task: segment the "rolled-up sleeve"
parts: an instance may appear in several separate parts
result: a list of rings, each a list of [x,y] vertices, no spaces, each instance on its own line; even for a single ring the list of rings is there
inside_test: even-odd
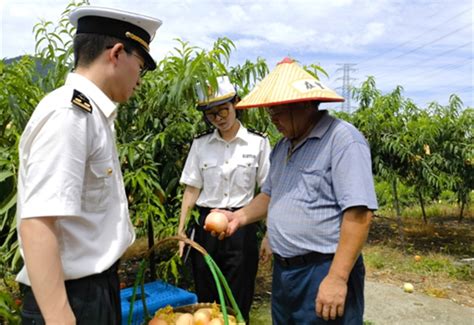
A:
[[[88,116],[79,110],[68,108],[60,108],[54,110],[31,130],[28,130],[29,135],[25,140],[28,151],[27,164],[23,166],[25,175],[23,182],[23,201],[21,218],[44,216],[58,216],[81,215],[82,192],[87,154],[89,143],[87,132]]]
[[[257,183],[259,187],[263,187],[262,186],[267,178],[269,172],[270,166],[270,162],[269,158],[271,150],[270,144],[268,138],[264,137],[261,146],[259,161],[259,165],[257,173]]]
[[[199,168],[198,146],[196,142],[197,141],[193,141],[190,151],[187,157],[186,161],[180,180],[180,184],[183,184],[195,187],[201,189],[203,186],[203,180],[202,175]]]

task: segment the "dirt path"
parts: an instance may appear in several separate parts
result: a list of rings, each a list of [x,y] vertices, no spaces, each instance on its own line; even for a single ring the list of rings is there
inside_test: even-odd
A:
[[[368,281],[366,281],[365,290],[365,313],[364,318],[367,325],[421,325],[425,324],[448,325],[474,325],[474,308],[459,305],[447,299],[431,297],[424,294],[415,292],[410,294],[403,292],[402,288],[390,284]],[[271,325],[270,297],[268,294],[265,299],[261,299],[258,303],[254,303],[254,308],[251,314],[251,324],[260,325]]]
[[[365,292],[365,320],[375,325],[390,324],[433,324],[474,325],[474,308],[459,305],[447,299],[437,298],[431,297],[421,293],[414,293],[410,294],[403,292],[402,288],[389,284],[366,281]]]

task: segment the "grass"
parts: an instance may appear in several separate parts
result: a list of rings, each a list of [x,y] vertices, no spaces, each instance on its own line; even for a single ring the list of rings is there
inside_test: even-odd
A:
[[[448,298],[461,304],[474,306],[474,278],[472,265],[461,263],[462,258],[472,258],[474,254],[474,215],[472,207],[466,210],[465,216],[462,221],[458,223],[456,206],[447,204],[435,204],[426,208],[428,216],[428,224],[423,223],[420,210],[416,207],[405,209],[402,218],[402,235],[393,215],[388,214],[382,215],[383,211],[378,212],[379,217],[375,218],[370,231],[368,242],[363,251],[367,270],[368,279],[381,282],[386,282],[401,286],[406,282],[412,283],[417,291],[440,298]]]
[[[367,267],[376,270],[389,270],[392,272],[409,273],[420,276],[429,277],[435,276],[453,280],[468,281],[473,281],[474,279],[471,267],[465,264],[459,264],[456,259],[451,256],[438,253],[429,253],[426,255],[408,255],[395,248],[378,245],[367,245],[364,250],[364,258]],[[420,256],[420,260],[416,261],[415,256]]]
[[[440,218],[445,219],[451,218],[458,219],[460,212],[460,208],[458,204],[446,202],[441,201],[425,205],[425,212],[428,220],[432,219],[439,220]],[[403,218],[422,220],[422,211],[420,205],[412,205],[414,206],[403,207],[401,214]],[[395,218],[395,210],[391,207],[385,206],[377,211],[377,214],[392,218]],[[474,210],[472,206],[470,208],[466,206],[464,212],[463,217],[468,219],[474,217]]]

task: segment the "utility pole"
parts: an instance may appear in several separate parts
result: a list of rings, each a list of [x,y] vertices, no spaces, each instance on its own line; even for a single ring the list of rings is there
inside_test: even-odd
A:
[[[340,89],[342,88],[342,95],[345,99],[345,101],[341,103],[341,110],[346,112],[349,113],[351,112],[351,81],[355,80],[355,78],[350,78],[350,73],[355,71],[357,70],[352,67],[356,65],[356,64],[348,63],[346,63],[342,64],[336,64],[343,67],[342,68],[338,68],[335,72],[342,71],[343,71],[343,78],[340,77],[335,80],[340,80],[342,79],[342,87],[337,87],[336,89]]]

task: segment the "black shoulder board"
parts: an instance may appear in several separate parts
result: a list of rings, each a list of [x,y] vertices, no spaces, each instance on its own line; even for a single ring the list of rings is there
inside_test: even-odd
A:
[[[75,89],[74,88],[73,96],[71,100],[71,103],[75,106],[89,113],[92,113],[92,106],[90,102],[86,96],[80,92]]]
[[[267,135],[268,134],[252,129],[248,128],[250,129],[246,129],[250,132],[254,134],[258,135],[262,137],[266,137]]]
[[[213,133],[214,130],[213,129],[209,129],[205,131],[196,135],[194,138],[195,139],[202,137],[209,134]]]

